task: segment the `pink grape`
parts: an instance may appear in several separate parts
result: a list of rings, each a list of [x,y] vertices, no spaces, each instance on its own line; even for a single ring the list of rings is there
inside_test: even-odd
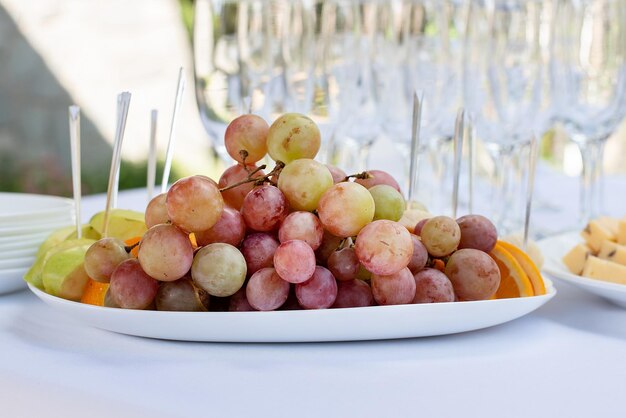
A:
[[[416,293],[413,302],[414,303],[455,302],[455,294],[452,284],[446,275],[437,269],[430,268],[426,268],[414,275],[416,286]]]
[[[262,118],[253,114],[245,114],[233,120],[226,128],[224,139],[224,143],[227,151],[231,157],[239,163],[243,163],[244,161],[240,151],[245,150],[247,154],[245,161],[247,163],[254,163],[262,159],[267,154],[267,137],[269,129],[268,123]]]
[[[368,189],[374,186],[382,184],[388,185],[392,187],[401,193],[400,187],[397,181],[388,173],[384,171],[380,170],[369,170],[367,171],[371,178],[365,179],[356,179],[355,182],[360,184]]]
[[[166,223],[170,220],[167,211],[166,201],[167,193],[161,193],[151,199],[146,208],[145,213],[145,218],[146,226],[150,228],[155,225],[160,224]]]
[[[395,305],[412,303],[416,292],[416,284],[413,275],[408,268],[404,268],[399,271],[390,275],[382,275],[372,274],[371,285],[373,297],[379,305]]]
[[[268,130],[267,141],[268,152],[273,161],[281,161],[287,164],[297,159],[304,158],[308,158],[313,159],[319,150],[321,142],[320,133],[319,129],[313,120],[301,114],[295,113],[286,113],[274,121]]]
[[[161,224],[152,227],[143,236],[139,247],[138,256],[139,261],[145,272],[155,279],[162,281],[172,281],[182,278],[189,270],[193,260],[193,248],[189,239],[188,235],[175,226],[168,224]]]
[[[460,242],[458,248],[471,248],[483,251],[488,253],[494,248],[498,237],[495,225],[486,217],[479,215],[467,215],[457,219],[457,223],[460,227],[461,235]]]
[[[318,208],[317,208],[320,220],[325,229],[329,231],[333,235],[344,238],[357,235],[362,228],[373,220],[375,208],[374,200],[368,190],[359,184],[352,182],[343,182],[334,185],[323,194],[319,201]]]
[[[413,253],[410,261],[407,267],[410,269],[413,274],[415,274],[424,268],[424,267],[428,261],[428,253],[426,248],[420,240],[416,235],[410,235],[413,243]]]
[[[315,251],[321,245],[324,233],[322,225],[317,216],[309,212],[297,211],[290,214],[285,218],[280,227],[278,233],[278,238],[281,243],[289,240],[298,239],[304,241]]]
[[[444,257],[454,252],[457,248],[459,244],[461,236],[461,232],[459,227],[455,220],[446,216],[436,216],[428,220],[423,226],[420,232],[421,239],[429,254],[435,257]]]
[[[158,282],[147,274],[141,267],[138,260],[134,259],[127,259],[118,265],[111,275],[110,286],[109,288],[113,301],[122,308],[127,309],[145,309],[149,307],[155,299],[159,287]]]
[[[257,310],[264,311],[268,311],[275,310],[285,303],[289,295],[290,285],[277,274],[275,268],[263,268],[252,275],[249,280],[246,289],[246,297],[251,306]]]
[[[156,297],[156,309],[160,311],[207,311],[209,304],[209,295],[203,290],[199,288],[193,283],[189,277],[185,277],[172,282],[165,282],[160,285]]]
[[[216,224],[210,229],[206,231],[195,232],[194,235],[199,246],[204,246],[212,243],[219,242],[227,243],[238,247],[245,235],[246,231],[246,225],[242,216],[239,211],[229,207],[224,207],[222,214]]]
[[[418,236],[421,236],[421,232],[424,225],[430,218],[426,218],[421,220],[419,220],[414,229],[414,234]]]
[[[474,249],[462,249],[453,253],[446,264],[445,273],[452,283],[455,293],[459,299],[466,300],[484,300],[490,298],[497,290],[499,286],[501,278],[499,269],[496,263],[487,253]]]
[[[254,172],[258,167],[254,165],[246,165],[245,167],[241,164],[236,164],[226,169],[220,178],[218,185],[220,189],[240,182],[248,177],[249,173]],[[225,204],[237,210],[240,210],[246,196],[254,187],[254,182],[249,182],[221,192]],[[254,173],[251,178],[258,178],[264,176],[264,172],[261,170]]]
[[[256,311],[249,303],[246,296],[246,287],[243,287],[234,294],[229,298],[229,304],[228,311]]]
[[[411,260],[414,245],[409,232],[399,223],[387,220],[377,220],[364,227],[359,233],[356,240],[355,249],[356,254],[361,264],[369,271],[375,274],[382,275],[389,275],[397,273],[406,267]]]
[[[217,222],[221,215],[224,205],[223,200],[216,183],[208,177],[197,175],[185,178],[179,180],[173,184],[167,194],[166,203],[168,215],[172,223],[186,232],[204,231],[209,229]]]
[[[327,266],[336,279],[340,281],[349,281],[355,279],[359,270],[360,264],[355,252],[354,248],[342,248],[332,253],[328,259]]]
[[[241,244],[241,251],[246,261],[247,267],[247,271],[249,276],[253,274],[261,268],[269,267],[273,267],[273,261],[275,252],[280,244],[273,236],[267,233],[254,233],[247,236]]]
[[[284,194],[291,208],[295,210],[310,211],[315,210],[321,197],[333,184],[332,175],[326,166],[312,159],[303,158],[293,161],[283,168],[278,179],[278,187]]]
[[[292,283],[301,283],[309,280],[315,271],[315,255],[310,246],[303,241],[299,240],[291,240],[280,244],[274,255],[274,266],[278,274],[282,279]]]
[[[108,283],[113,272],[118,265],[123,261],[131,257],[129,253],[126,251],[124,242],[116,238],[109,237],[101,239],[96,242],[89,247],[85,254],[84,261],[84,267],[86,272],[89,277],[96,281],[104,283]]]
[[[334,277],[330,271],[323,267],[317,266],[310,280],[303,283],[296,284],[295,288],[296,296],[301,306],[306,309],[323,309],[331,307],[335,301],[337,296],[337,283]]]
[[[336,166],[328,164],[326,164],[326,166],[329,170],[332,176],[334,185],[335,184],[345,181],[345,179],[347,175],[344,171]]]
[[[335,236],[328,232],[329,231],[324,230],[321,245],[315,251],[317,263],[321,265],[326,265],[329,257],[336,249],[338,249],[343,239]]]
[[[103,305],[104,307],[113,308],[120,308],[119,304],[117,304],[111,295],[111,290],[109,286],[105,294]]]
[[[247,271],[245,258],[237,248],[229,244],[223,243],[213,243],[201,248],[195,255],[191,269],[191,275],[194,283],[207,292],[212,296],[223,297],[230,296],[237,292],[243,285],[245,280]]]
[[[247,226],[253,230],[263,232],[272,231],[278,228],[280,224],[289,213],[289,208],[285,196],[277,187],[270,185],[263,185],[253,189],[245,198],[242,207],[241,212]]]
[[[355,280],[341,281],[337,283],[337,296],[332,308],[345,308],[371,306],[375,304],[370,286],[364,281],[356,279]]]

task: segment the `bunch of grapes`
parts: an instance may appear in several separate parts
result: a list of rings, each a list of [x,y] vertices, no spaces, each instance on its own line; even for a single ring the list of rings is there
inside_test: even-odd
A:
[[[232,311],[339,308],[486,299],[496,292],[501,278],[498,267],[488,254],[497,240],[496,230],[490,221],[480,215],[469,215],[456,220],[441,216],[423,220],[410,230],[398,222],[406,211],[406,204],[396,180],[380,169],[348,176],[338,167],[321,164],[314,159],[320,147],[320,132],[312,120],[302,114],[284,114],[270,126],[260,117],[248,113],[236,119],[226,129],[224,145],[237,164],[225,170],[218,182],[200,174],[179,180],[164,194],[157,196],[148,204],[145,215],[148,230],[140,241],[136,259],[120,240],[108,238],[96,242],[86,254],[85,269],[92,279],[110,284],[105,300],[107,306],[126,308],[187,311],[228,310]],[[277,164],[271,171],[258,163],[268,154]]]

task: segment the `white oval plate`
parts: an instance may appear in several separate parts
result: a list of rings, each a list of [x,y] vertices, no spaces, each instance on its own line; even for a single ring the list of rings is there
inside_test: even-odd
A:
[[[532,312],[550,300],[557,292],[550,281],[546,279],[547,295],[510,299],[464,302],[315,310],[259,312],[171,312],[130,310],[100,307],[70,301],[49,295],[29,285],[30,290],[50,306],[64,312],[68,315],[93,327],[128,335],[171,340],[223,342],[302,342],[370,340],[434,336],[475,330],[508,322]]]
[[[48,230],[32,233],[19,235],[17,236],[8,236],[0,235],[0,246],[7,247],[11,246],[11,244],[18,244],[24,241],[35,242],[43,243],[45,239],[49,236],[52,231]]]
[[[24,268],[19,268],[4,270],[0,270],[0,294],[10,293],[24,288],[26,287],[26,283],[23,279],[24,274],[28,271],[29,267]]]
[[[562,262],[563,256],[583,240],[577,232],[570,232],[546,238],[538,242],[538,244],[545,258],[545,262],[542,271],[550,276],[574,285],[584,290],[602,297],[622,307],[626,308],[626,285],[618,284],[572,274]]]
[[[9,260],[14,258],[31,257],[34,259],[38,249],[38,247],[34,246],[29,247],[20,249],[5,249],[7,250],[0,249],[0,261]]]
[[[34,238],[30,238],[26,239],[22,237],[19,239],[13,239],[5,241],[0,242],[0,251],[4,251],[7,250],[11,251],[16,250],[23,250],[27,249],[30,250],[34,249],[35,253],[48,236],[47,234],[42,237],[38,235]]]
[[[18,268],[29,268],[33,264],[35,260],[35,255],[31,256],[0,260],[0,271],[4,270],[8,270]]]
[[[69,220],[64,220],[59,222],[39,223],[28,225],[29,226],[0,227],[0,237],[9,238],[19,238],[26,235],[38,234],[43,233],[50,234],[55,231],[64,227],[71,226],[73,221]]]
[[[30,218],[36,218],[46,214],[56,214],[69,211],[73,211],[73,201],[67,198],[54,196],[33,194],[17,193],[0,192],[0,218],[3,222],[13,220],[24,220]]]

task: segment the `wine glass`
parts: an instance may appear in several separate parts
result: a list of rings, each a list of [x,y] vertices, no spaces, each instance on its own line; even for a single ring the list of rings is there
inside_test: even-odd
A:
[[[523,166],[524,155],[533,135],[540,136],[541,125],[548,110],[542,95],[542,90],[545,71],[541,46],[542,4],[541,0],[472,0],[470,4],[463,56],[463,93],[465,106],[470,115],[476,134],[492,158],[494,185],[491,197],[483,200],[490,206],[485,208],[502,232],[511,232],[520,226],[523,205],[520,180],[522,176],[516,175],[516,169]]]
[[[193,41],[195,85],[196,98],[202,122],[213,144],[213,148],[221,159],[227,163],[232,161],[223,144],[223,138],[228,123],[241,114],[251,112],[256,113],[267,119],[281,112],[284,105],[284,96],[276,90],[279,61],[282,15],[284,11],[283,2],[278,1],[248,0],[196,0],[194,12]]]
[[[334,133],[334,141],[330,150],[331,161],[344,160],[341,165],[362,170],[366,168],[370,149],[380,132],[378,108],[374,93],[373,76],[372,72],[373,40],[378,2],[371,0],[330,0],[323,2],[321,10],[321,39],[323,51],[324,71],[327,77],[330,98],[336,98],[336,120],[341,121]],[[356,145],[358,156],[350,155],[344,156],[338,155],[345,145],[350,142]]]
[[[626,114],[626,3],[622,0],[556,0],[553,17],[550,75],[555,118],[561,123],[572,140],[580,149],[583,165],[580,188],[580,221],[583,225],[602,211],[602,194],[598,187],[601,183],[604,146],[608,137],[614,132]]]

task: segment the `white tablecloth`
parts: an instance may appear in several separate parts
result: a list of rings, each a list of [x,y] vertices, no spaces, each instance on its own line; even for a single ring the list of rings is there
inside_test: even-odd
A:
[[[509,323],[475,332],[431,338],[370,342],[299,344],[228,344],[171,342],[120,335],[87,327],[43,304],[28,290],[0,297],[0,417],[213,417],[414,417],[462,416],[467,417],[623,417],[626,386],[626,311],[603,300],[557,281],[558,294],[552,301],[532,314]],[[120,194],[119,207],[141,208],[145,203],[144,194],[136,191]],[[84,219],[102,207],[103,196],[84,198]]]

